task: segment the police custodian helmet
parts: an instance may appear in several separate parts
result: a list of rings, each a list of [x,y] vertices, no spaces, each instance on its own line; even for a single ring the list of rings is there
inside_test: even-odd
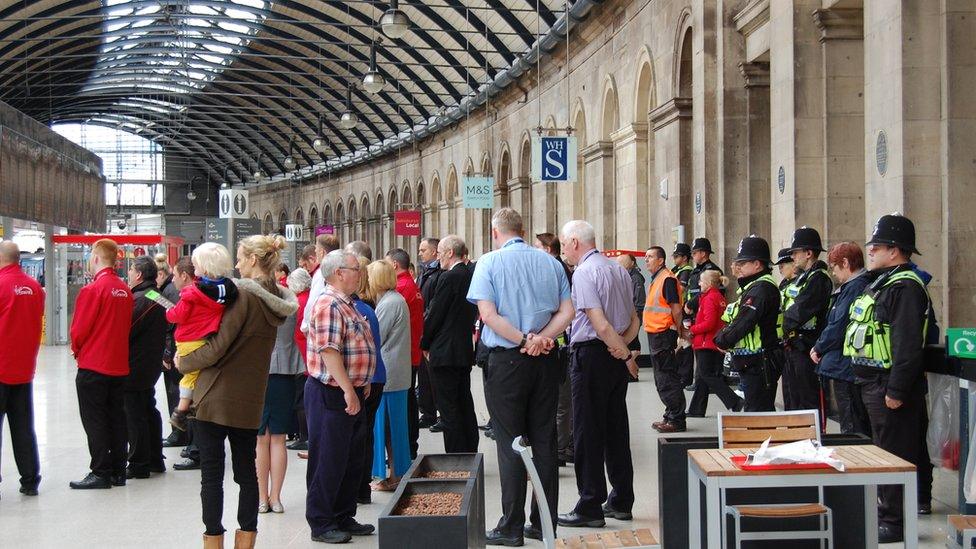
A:
[[[775,264],[776,265],[781,265],[789,263],[794,263],[791,254],[791,250],[788,248],[784,248],[779,250]]]
[[[827,251],[823,247],[821,237],[817,230],[806,226],[803,226],[795,230],[790,248],[790,252],[801,250],[810,250],[816,252],[823,252]]]
[[[896,247],[910,252],[914,254],[921,255],[916,246],[916,234],[913,222],[906,217],[897,213],[882,216],[876,223],[872,236],[867,245],[878,244]]]
[[[749,261],[758,260],[768,264],[771,262],[769,245],[766,240],[755,235],[750,235],[740,241],[735,261]]]
[[[709,239],[702,237],[698,237],[700,238],[695,238],[691,247],[692,251],[703,251],[712,254],[714,253],[711,247]]]
[[[676,243],[674,250],[671,255],[675,256],[680,255],[686,257],[691,257],[691,249],[688,244],[684,243]]]

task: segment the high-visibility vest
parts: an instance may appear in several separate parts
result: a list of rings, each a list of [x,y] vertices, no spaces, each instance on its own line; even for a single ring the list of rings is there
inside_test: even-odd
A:
[[[662,268],[654,277],[649,289],[643,313],[643,320],[644,330],[650,333],[661,333],[673,327],[674,323],[671,306],[666,300],[664,294],[664,284],[667,279],[674,279],[677,285],[679,304],[683,305],[682,286],[675,275],[668,268]]]
[[[757,323],[753,330],[735,344],[729,352],[734,355],[754,355],[763,352],[763,347],[760,327]],[[731,324],[737,318],[740,311],[740,303],[742,295],[755,284],[762,282],[770,284],[776,287],[775,281],[769,273],[754,280],[744,287],[739,289],[739,295],[736,301],[728,304],[725,311],[722,316],[722,320],[727,324]]]
[[[857,365],[873,367],[887,370],[892,368],[892,356],[890,334],[890,324],[879,322],[875,317],[875,306],[878,295],[884,290],[896,282],[902,280],[910,280],[920,285],[928,297],[927,288],[919,276],[910,269],[896,273],[874,283],[859,297],[852,303],[849,310],[850,320],[846,330],[843,355],[852,358],[852,362]],[[922,341],[924,342],[928,326],[928,314],[923,325]]]
[[[796,299],[805,289],[811,277],[816,273],[821,273],[830,280],[830,275],[826,269],[821,268],[811,271],[805,272],[795,278],[782,292],[781,312],[784,313],[793,305]],[[817,329],[817,319],[815,315],[809,319],[799,330],[808,331]],[[780,321],[780,330],[782,326],[782,321]]]

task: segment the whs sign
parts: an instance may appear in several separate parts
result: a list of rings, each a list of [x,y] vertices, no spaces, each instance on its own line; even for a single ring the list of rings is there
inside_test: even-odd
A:
[[[219,209],[219,218],[223,218],[244,219],[248,218],[249,205],[248,196],[248,191],[235,189],[222,189],[219,193],[218,207]]]
[[[532,139],[532,178],[533,182],[558,183],[575,183],[577,179],[578,157],[578,146],[576,137],[572,136],[548,137],[537,136]]]

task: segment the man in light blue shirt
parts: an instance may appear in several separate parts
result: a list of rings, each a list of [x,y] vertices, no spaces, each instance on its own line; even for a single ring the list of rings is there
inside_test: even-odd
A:
[[[503,208],[492,217],[492,239],[496,250],[483,256],[477,263],[467,296],[467,300],[477,304],[484,327],[481,340],[490,350],[486,377],[486,399],[496,437],[501,485],[503,514],[495,528],[487,533],[486,540],[489,545],[522,546],[524,536],[542,540],[539,511],[533,499],[530,527],[525,525],[526,471],[518,456],[512,449],[512,440],[523,435],[532,445],[534,463],[540,475],[554,525],[558,500],[558,473],[555,417],[560,383],[564,374],[555,349],[555,339],[566,330],[574,314],[569,283],[562,265],[553,257],[528,245],[522,239],[523,230],[521,215],[512,208]]]

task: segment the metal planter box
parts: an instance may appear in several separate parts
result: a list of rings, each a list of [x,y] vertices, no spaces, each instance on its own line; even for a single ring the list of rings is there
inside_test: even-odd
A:
[[[401,482],[391,501],[382,511],[378,520],[379,531],[378,540],[380,549],[427,549],[433,547],[448,549],[485,546],[485,531],[483,523],[474,520],[473,509],[477,491],[475,478],[470,478],[465,480],[430,480]],[[463,495],[459,515],[393,515],[399,503],[411,495],[438,492],[458,493]]]

